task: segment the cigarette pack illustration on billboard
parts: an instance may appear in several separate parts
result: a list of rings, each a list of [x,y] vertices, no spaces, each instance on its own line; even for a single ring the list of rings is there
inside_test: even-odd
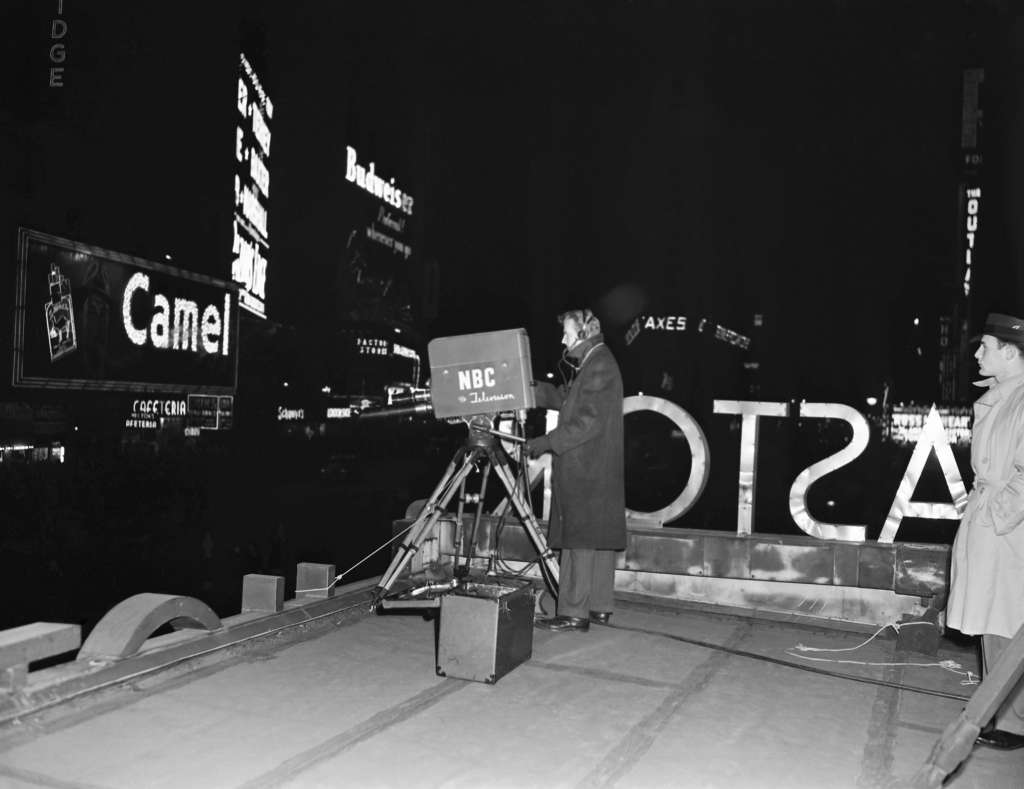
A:
[[[46,332],[49,342],[50,360],[53,362],[77,349],[74,314],[69,281],[61,272],[56,263],[51,263],[49,277],[49,299],[45,305],[45,320]]]

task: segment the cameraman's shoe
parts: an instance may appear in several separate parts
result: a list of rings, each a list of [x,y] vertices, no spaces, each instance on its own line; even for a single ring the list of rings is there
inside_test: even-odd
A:
[[[585,632],[589,630],[590,624],[589,620],[580,617],[558,616],[548,618],[543,618],[535,620],[535,626],[539,628],[557,632],[565,632],[574,631]]]

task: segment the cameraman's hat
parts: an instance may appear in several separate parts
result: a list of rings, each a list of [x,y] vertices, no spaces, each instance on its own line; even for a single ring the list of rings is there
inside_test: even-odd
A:
[[[990,335],[1001,340],[1024,345],[1024,319],[1000,313],[989,313],[982,329],[978,334],[971,338],[971,342],[976,342],[984,335]]]

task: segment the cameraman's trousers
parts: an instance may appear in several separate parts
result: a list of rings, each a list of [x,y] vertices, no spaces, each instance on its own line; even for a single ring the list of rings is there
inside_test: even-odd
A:
[[[559,572],[559,589],[556,612],[558,616],[588,618],[590,612],[613,612],[614,578],[617,551],[590,549],[561,549]]]

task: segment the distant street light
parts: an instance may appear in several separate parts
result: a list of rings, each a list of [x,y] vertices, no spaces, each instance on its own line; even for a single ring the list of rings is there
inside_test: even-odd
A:
[[[915,326],[919,326],[920,322],[919,318],[915,317],[913,321],[913,325]]]
[[[549,372],[545,376],[549,379],[553,379],[554,375],[553,373]]]
[[[878,404],[878,400],[875,396],[870,396],[866,398],[866,402],[868,406],[874,406]]]

